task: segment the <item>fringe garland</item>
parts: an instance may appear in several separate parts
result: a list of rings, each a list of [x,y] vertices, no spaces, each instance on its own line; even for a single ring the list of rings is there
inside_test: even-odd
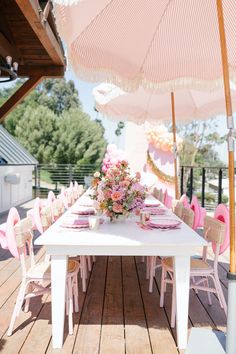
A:
[[[147,152],[147,163],[148,165],[156,176],[162,181],[169,184],[174,184],[175,179],[173,178],[175,177],[166,174],[159,169],[154,163],[148,151]]]

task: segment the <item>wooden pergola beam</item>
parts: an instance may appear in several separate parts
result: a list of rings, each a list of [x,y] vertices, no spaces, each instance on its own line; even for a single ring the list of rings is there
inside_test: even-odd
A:
[[[5,118],[16,106],[18,104],[28,95],[30,91],[36,87],[44,78],[43,76],[37,76],[39,77],[34,77],[30,78],[12,95],[0,108],[0,123],[2,123]]]
[[[64,77],[65,66],[38,66],[39,65],[35,66],[20,65],[18,71],[18,76],[21,77],[36,77],[41,76],[59,78]]]
[[[52,60],[56,65],[65,65],[65,60],[62,48],[60,44],[54,34],[48,22],[44,20],[42,22],[42,16],[40,15],[40,11],[39,2],[36,0],[15,0],[18,6],[30,25],[42,44],[45,49]]]

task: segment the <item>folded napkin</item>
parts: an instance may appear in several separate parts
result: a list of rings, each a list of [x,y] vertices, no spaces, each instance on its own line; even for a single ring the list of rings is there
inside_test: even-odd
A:
[[[158,203],[153,202],[155,203],[150,203],[152,202],[148,203],[148,202],[144,204],[146,208],[147,207],[156,207],[160,206],[160,203],[156,202]]]
[[[61,225],[62,227],[73,228],[88,228],[89,226],[89,224],[87,220],[73,219],[71,220],[63,220],[62,224]]]
[[[146,212],[152,215],[162,215],[166,214],[166,209],[162,208],[156,208],[146,207],[142,209],[142,212]]]
[[[76,210],[72,210],[71,212],[72,214],[83,215],[93,215],[95,214],[95,210],[91,208],[91,209]]]

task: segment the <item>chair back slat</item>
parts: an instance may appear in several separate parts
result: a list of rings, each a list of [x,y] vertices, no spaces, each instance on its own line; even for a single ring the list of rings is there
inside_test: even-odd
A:
[[[192,228],[193,227],[194,219],[194,214],[193,210],[192,210],[188,208],[183,207],[182,212],[182,219],[188,226]]]
[[[177,200],[178,201],[175,201],[173,210],[176,216],[179,216],[177,217],[182,218],[183,210],[184,207],[182,202]]]
[[[32,232],[32,220],[30,217],[26,217],[18,222],[14,227],[16,242],[18,248],[22,248],[25,247],[28,242],[31,242],[33,237]]]
[[[55,199],[53,202],[52,206],[53,208],[53,216],[57,218],[61,216],[64,212],[64,205],[62,200],[60,199]]]
[[[51,207],[50,206],[46,206],[42,208],[40,214],[42,224],[43,228],[43,230],[46,230],[50,225],[51,227],[52,221]]]
[[[226,224],[221,221],[209,216],[207,216],[205,217],[204,226],[204,235],[207,241],[211,242],[215,242],[218,245],[222,245],[222,244],[224,241],[226,229]]]

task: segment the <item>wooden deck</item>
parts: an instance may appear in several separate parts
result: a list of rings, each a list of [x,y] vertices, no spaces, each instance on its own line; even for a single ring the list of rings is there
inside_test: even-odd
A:
[[[6,333],[21,280],[19,262],[11,257],[7,251],[0,249],[0,329],[1,343],[0,352],[8,354],[15,353],[33,354],[46,353],[73,353],[90,354],[94,353],[111,354],[133,353],[138,354],[154,353],[167,354],[178,353],[176,346],[176,333],[170,327],[171,287],[167,292],[165,306],[162,310],[159,306],[160,282],[160,269],[157,273],[153,294],[148,294],[148,282],[145,278],[145,266],[141,261],[140,257],[97,257],[90,275],[86,294],[81,293],[81,282],[79,296],[80,312],[74,316],[74,334],[69,336],[65,327],[64,345],[62,350],[51,350],[51,331],[50,296],[33,299],[28,314],[22,311],[14,327],[14,332],[11,337],[7,337]],[[213,304],[209,307],[206,294],[202,293],[196,294],[191,290],[190,295],[189,326],[215,328],[225,331],[226,318],[215,296],[213,296]],[[225,262],[221,262],[219,268],[220,275],[224,293],[227,297],[227,287],[226,272],[229,265]],[[44,258],[44,248],[37,249],[37,260]]]

